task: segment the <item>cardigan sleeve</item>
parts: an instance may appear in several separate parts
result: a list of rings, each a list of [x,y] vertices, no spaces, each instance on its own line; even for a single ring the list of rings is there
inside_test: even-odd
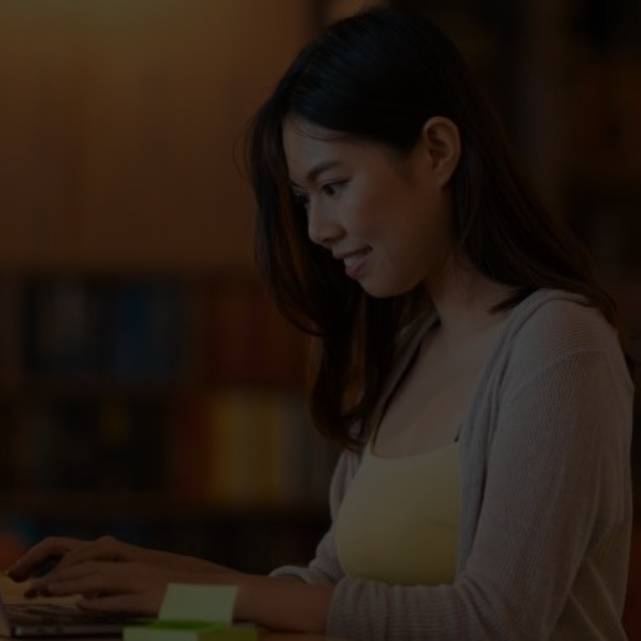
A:
[[[452,585],[402,586],[343,576],[335,585],[328,615],[327,634],[363,641],[536,641],[548,640],[562,612],[587,550],[606,544],[609,535],[623,517],[620,476],[629,455],[630,415],[621,402],[632,404],[633,390],[614,373],[603,350],[591,349],[568,352],[529,375],[500,404],[490,446],[483,500],[470,555]],[[324,552],[334,554],[331,541],[323,542]]]

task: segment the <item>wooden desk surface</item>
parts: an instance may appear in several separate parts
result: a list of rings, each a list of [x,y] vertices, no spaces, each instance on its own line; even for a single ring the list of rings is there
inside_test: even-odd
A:
[[[335,637],[330,637],[319,635],[289,634],[277,634],[269,634],[261,638],[261,641],[349,641],[345,639],[339,639]]]
[[[260,641],[350,641],[345,639],[341,639],[334,637],[329,637],[321,635],[292,633],[291,634],[283,633],[269,633],[260,636]],[[95,638],[65,637],[49,637],[45,638],[30,638],[29,641],[122,641],[122,637],[114,637],[110,638],[106,637]],[[0,639],[7,638],[0,635]]]

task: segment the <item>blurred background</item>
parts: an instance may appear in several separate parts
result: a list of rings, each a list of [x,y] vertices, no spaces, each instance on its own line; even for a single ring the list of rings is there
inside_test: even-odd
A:
[[[333,0],[1,0],[0,11],[0,411],[2,435],[0,478],[0,563],[3,567],[40,537],[57,534],[87,538],[109,533],[136,543],[202,556],[248,571],[265,572],[282,563],[308,561],[328,524],[327,488],[337,453],[313,432],[304,405],[307,339],[279,317],[264,293],[252,260],[253,198],[242,165],[242,137],[248,121],[300,47],[327,23],[374,2]],[[602,282],[617,301],[633,335],[638,358],[641,307],[641,8],[637,0],[438,1],[389,3],[420,5],[452,36],[495,104],[520,157],[551,209],[568,219],[595,256]],[[633,462],[636,487],[639,482],[639,445],[635,436]]]

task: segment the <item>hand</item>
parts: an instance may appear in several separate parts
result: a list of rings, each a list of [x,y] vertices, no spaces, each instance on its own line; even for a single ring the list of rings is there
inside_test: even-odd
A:
[[[9,576],[14,580],[20,582],[32,577],[48,560],[57,559],[56,570],[60,570],[90,561],[137,562],[179,572],[214,573],[234,573],[232,569],[221,566],[205,560],[162,551],[148,549],[126,543],[109,536],[105,536],[93,541],[89,541],[59,537],[49,537],[35,545],[8,570]]]
[[[79,607],[96,611],[122,611],[143,616],[157,616],[168,582],[200,583],[237,583],[241,573],[205,560],[162,551],[148,549],[126,543],[109,536],[105,536],[93,541],[56,537],[47,538],[34,546],[8,570],[9,576],[17,581],[23,581],[33,576],[48,560],[57,559],[57,564],[42,577],[34,580],[24,595],[28,597],[43,594],[59,596],[77,594],[84,596],[78,603]]]
[[[83,595],[77,603],[79,608],[96,612],[116,612],[147,617],[157,617],[169,583],[234,583],[233,575],[229,573],[217,574],[212,573],[182,572],[174,569],[133,561],[95,561],[91,560],[72,564],[63,568],[57,567],[44,577],[34,580],[26,596],[42,593],[53,596]]]

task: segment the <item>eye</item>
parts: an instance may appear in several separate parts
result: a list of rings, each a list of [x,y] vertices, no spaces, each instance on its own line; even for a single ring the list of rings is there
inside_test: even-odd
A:
[[[347,183],[347,180],[341,180],[327,183],[320,188],[322,193],[330,197],[336,196],[341,187]],[[309,204],[309,197],[303,192],[293,190],[292,194],[295,206],[300,207],[307,211]]]
[[[335,195],[338,190],[348,181],[343,180],[341,181],[337,181],[325,184],[321,188],[323,192],[327,195],[331,197]]]

